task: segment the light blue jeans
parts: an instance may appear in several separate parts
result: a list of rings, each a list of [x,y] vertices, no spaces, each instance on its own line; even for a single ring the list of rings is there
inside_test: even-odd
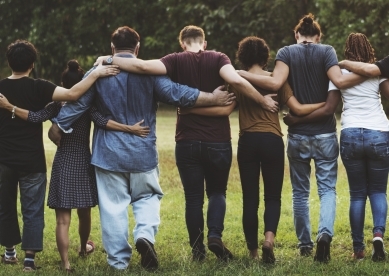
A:
[[[365,209],[367,197],[369,197],[374,223],[373,234],[378,232],[384,236],[387,216],[387,196],[386,198],[389,166],[389,132],[360,128],[346,128],[341,131],[340,143],[342,160],[347,172],[350,192],[350,211],[349,209],[351,231],[354,253],[365,249],[364,236]]]
[[[299,241],[299,247],[313,247],[313,242],[311,238],[311,229],[309,209],[310,181],[311,167],[310,163],[313,158],[315,166],[315,172],[318,189],[318,193],[320,200],[320,214],[318,232],[318,238],[321,234],[326,233],[332,237],[334,232],[334,225],[336,206],[337,160],[339,153],[339,147],[336,133],[326,133],[328,134],[314,135],[310,136],[294,134],[288,134],[288,138],[287,153],[289,161],[291,182],[293,190],[293,200],[294,224],[297,237]]]
[[[133,232],[135,243],[138,238],[144,238],[154,244],[156,235],[160,221],[160,201],[163,195],[158,179],[159,173],[158,167],[148,172],[132,173],[125,173],[109,171],[96,167],[96,179],[97,183],[100,215],[103,245],[107,253],[107,260],[109,265],[117,269],[126,269],[132,256],[132,248],[128,241],[129,234],[128,205],[132,204],[133,214],[136,222]]]

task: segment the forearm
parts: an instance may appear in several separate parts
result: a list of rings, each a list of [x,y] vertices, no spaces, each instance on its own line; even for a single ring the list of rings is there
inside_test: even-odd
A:
[[[130,134],[132,130],[131,126],[122,124],[110,119],[109,119],[106,125],[106,129],[109,130],[115,131],[130,132]]]
[[[341,67],[350,71],[351,71],[356,74],[368,77],[376,77],[381,75],[381,73],[378,67],[374,64],[365,63],[361,62],[346,60],[344,60],[339,63]]]
[[[278,91],[282,85],[282,83],[281,83],[274,78],[270,76],[260,75],[251,73],[243,70],[239,70],[239,75],[251,83],[264,89],[272,91]]]
[[[57,87],[53,95],[53,100],[58,101],[75,101],[79,99],[94,83],[98,78],[99,77],[98,73],[94,70],[89,74],[81,81],[76,84],[70,89],[66,89],[61,87]],[[57,93],[56,94],[57,90],[61,90],[58,92],[63,92],[61,93]]]
[[[134,73],[143,74],[165,75],[167,73],[165,65],[159,60],[155,59],[156,60],[147,60],[147,61],[135,58],[125,58],[114,56],[113,59],[113,63],[114,65],[118,65],[121,70]]]
[[[236,105],[235,101],[234,103],[228,106],[222,106],[202,107],[188,108],[184,109],[183,115],[184,114],[193,114],[205,116],[221,117],[230,115],[234,109]]]
[[[333,116],[334,113],[341,99],[340,92],[339,90],[331,90],[328,95],[327,100],[323,106],[317,109],[305,116],[296,118],[296,123],[305,123],[316,122],[321,120],[329,116]]]
[[[293,96],[289,98],[286,104],[288,107],[295,115],[300,116],[304,116],[311,113],[317,109],[318,109],[324,106],[326,102],[311,104],[300,104],[294,96]]]

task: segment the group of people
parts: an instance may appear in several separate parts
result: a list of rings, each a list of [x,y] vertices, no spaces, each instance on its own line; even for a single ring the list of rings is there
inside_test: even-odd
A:
[[[179,107],[177,114],[175,158],[185,195],[185,217],[193,261],[203,261],[206,257],[206,245],[222,261],[228,262],[234,257],[222,240],[226,207],[226,193],[232,155],[229,115],[239,105],[239,124],[238,161],[243,197],[243,228],[249,255],[259,260],[258,218],[260,174],[262,170],[264,186],[264,239],[261,247],[263,263],[275,263],[274,244],[281,213],[281,194],[284,176],[285,153],[278,113],[280,107],[286,105],[291,112],[283,118],[288,127],[287,151],[293,194],[293,216],[301,256],[311,256],[313,252],[309,211],[311,159],[314,163],[320,201],[320,217],[314,261],[325,262],[330,261],[330,244],[333,236],[336,205],[336,186],[339,149],[334,111],[342,98],[343,104],[341,122],[340,153],[348,176],[350,191],[350,220],[354,258],[359,260],[365,257],[364,224],[366,200],[368,196],[373,212],[373,261],[385,260],[384,239],[387,210],[386,194],[389,166],[389,125],[380,100],[380,92],[389,96],[389,56],[376,63],[373,48],[364,34],[353,33],[346,39],[345,60],[339,63],[334,48],[320,43],[321,28],[311,13],[301,18],[294,30],[297,43],[280,49],[277,54],[273,72],[266,71],[270,51],[265,41],[258,37],[248,37],[239,42],[236,56],[242,70],[235,70],[227,56],[220,52],[206,50],[205,32],[199,27],[191,25],[182,29],[178,37],[183,52],[170,54],[158,60],[137,60],[141,36],[128,26],[117,28],[111,36],[112,55],[100,57],[93,68],[84,75],[76,60],[71,60],[62,76],[63,88],[41,79],[35,80],[28,77],[36,59],[36,50],[30,42],[19,40],[8,46],[7,57],[13,75],[0,81],[0,231],[0,244],[6,248],[1,262],[8,264],[17,263],[15,244],[22,243],[21,249],[25,251],[24,271],[37,270],[34,260],[35,253],[43,249],[43,211],[46,183],[46,170],[42,136],[42,121],[51,119],[53,123],[48,136],[58,147],[54,160],[48,196],[48,206],[56,210],[56,237],[63,270],[72,271],[68,258],[69,237],[68,232],[72,209],[77,209],[79,218],[80,256],[85,256],[94,251],[94,244],[89,239],[91,223],[90,208],[99,205],[103,244],[109,265],[117,269],[126,269],[132,256],[132,248],[128,241],[128,206],[132,205],[135,221],[134,242],[144,268],[154,270],[159,264],[154,244],[160,221],[160,201],[163,195],[159,182],[158,160],[155,129],[158,101]],[[23,218],[23,231],[20,235],[16,206],[18,185]],[[208,232],[205,240],[203,205],[205,193],[208,199],[206,222]],[[91,155],[89,145],[91,119],[95,124]],[[228,91],[222,88],[227,82]]]

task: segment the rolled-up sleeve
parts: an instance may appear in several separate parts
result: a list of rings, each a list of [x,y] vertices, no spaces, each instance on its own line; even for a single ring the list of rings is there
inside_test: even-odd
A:
[[[196,102],[200,92],[198,89],[189,87],[188,86],[179,84],[171,81],[169,77],[165,76],[156,76],[154,80],[155,81],[154,88],[154,92],[158,101],[176,106],[187,107],[192,107]]]
[[[61,110],[57,117],[55,122],[58,126],[63,132],[68,133],[72,132],[71,125],[85,112],[90,108],[94,99],[95,93],[95,89],[93,85],[78,101],[66,103],[61,109]]]

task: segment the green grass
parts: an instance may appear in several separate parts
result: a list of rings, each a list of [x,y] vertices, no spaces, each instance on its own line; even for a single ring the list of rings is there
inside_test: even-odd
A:
[[[389,273],[389,262],[375,263],[370,260],[372,246],[371,242],[372,220],[369,206],[367,206],[365,232],[367,248],[367,258],[361,262],[354,262],[351,257],[352,249],[348,216],[349,200],[347,178],[340,159],[337,188],[337,209],[335,227],[335,235],[331,247],[332,260],[327,264],[320,264],[313,262],[313,258],[299,257],[297,246],[297,239],[294,231],[292,213],[292,194],[287,160],[285,164],[285,174],[282,198],[282,212],[276,240],[275,254],[278,262],[274,265],[267,265],[250,259],[245,245],[241,222],[242,212],[242,200],[239,174],[236,159],[236,153],[238,137],[238,121],[236,111],[230,117],[234,156],[230,174],[227,195],[227,209],[223,239],[230,250],[234,253],[235,259],[227,265],[218,262],[213,254],[208,252],[206,261],[200,264],[191,262],[191,253],[184,218],[184,196],[174,158],[174,137],[176,118],[173,110],[160,110],[158,114],[157,125],[160,171],[160,182],[165,194],[161,208],[161,223],[155,247],[158,253],[161,267],[153,274],[168,275],[351,275],[380,275]],[[75,275],[144,275],[151,274],[140,267],[140,258],[135,250],[129,268],[123,272],[112,270],[107,264],[101,240],[101,231],[99,221],[98,207],[92,210],[92,226],[91,239],[96,243],[96,252],[85,259],[78,258],[78,230],[77,216],[74,210],[70,233],[71,243],[69,252],[71,265],[76,271]],[[55,235],[55,215],[53,210],[46,207],[45,216],[44,251],[37,254],[36,260],[38,265],[44,267],[36,274],[43,275],[60,275],[64,274],[59,269],[60,258],[56,248]],[[319,214],[319,204],[313,168],[310,204],[313,240],[316,236]],[[50,176],[51,165],[56,148],[47,138],[47,130],[44,134],[48,169],[48,180]],[[22,265],[7,266],[0,263],[0,275],[21,275]],[[263,225],[263,200],[259,209],[260,222],[259,233],[262,241]],[[23,260],[23,254],[18,245],[19,258]],[[131,214],[130,229],[134,226]],[[131,232],[130,243],[134,244]],[[45,124],[46,130],[50,124]]]

